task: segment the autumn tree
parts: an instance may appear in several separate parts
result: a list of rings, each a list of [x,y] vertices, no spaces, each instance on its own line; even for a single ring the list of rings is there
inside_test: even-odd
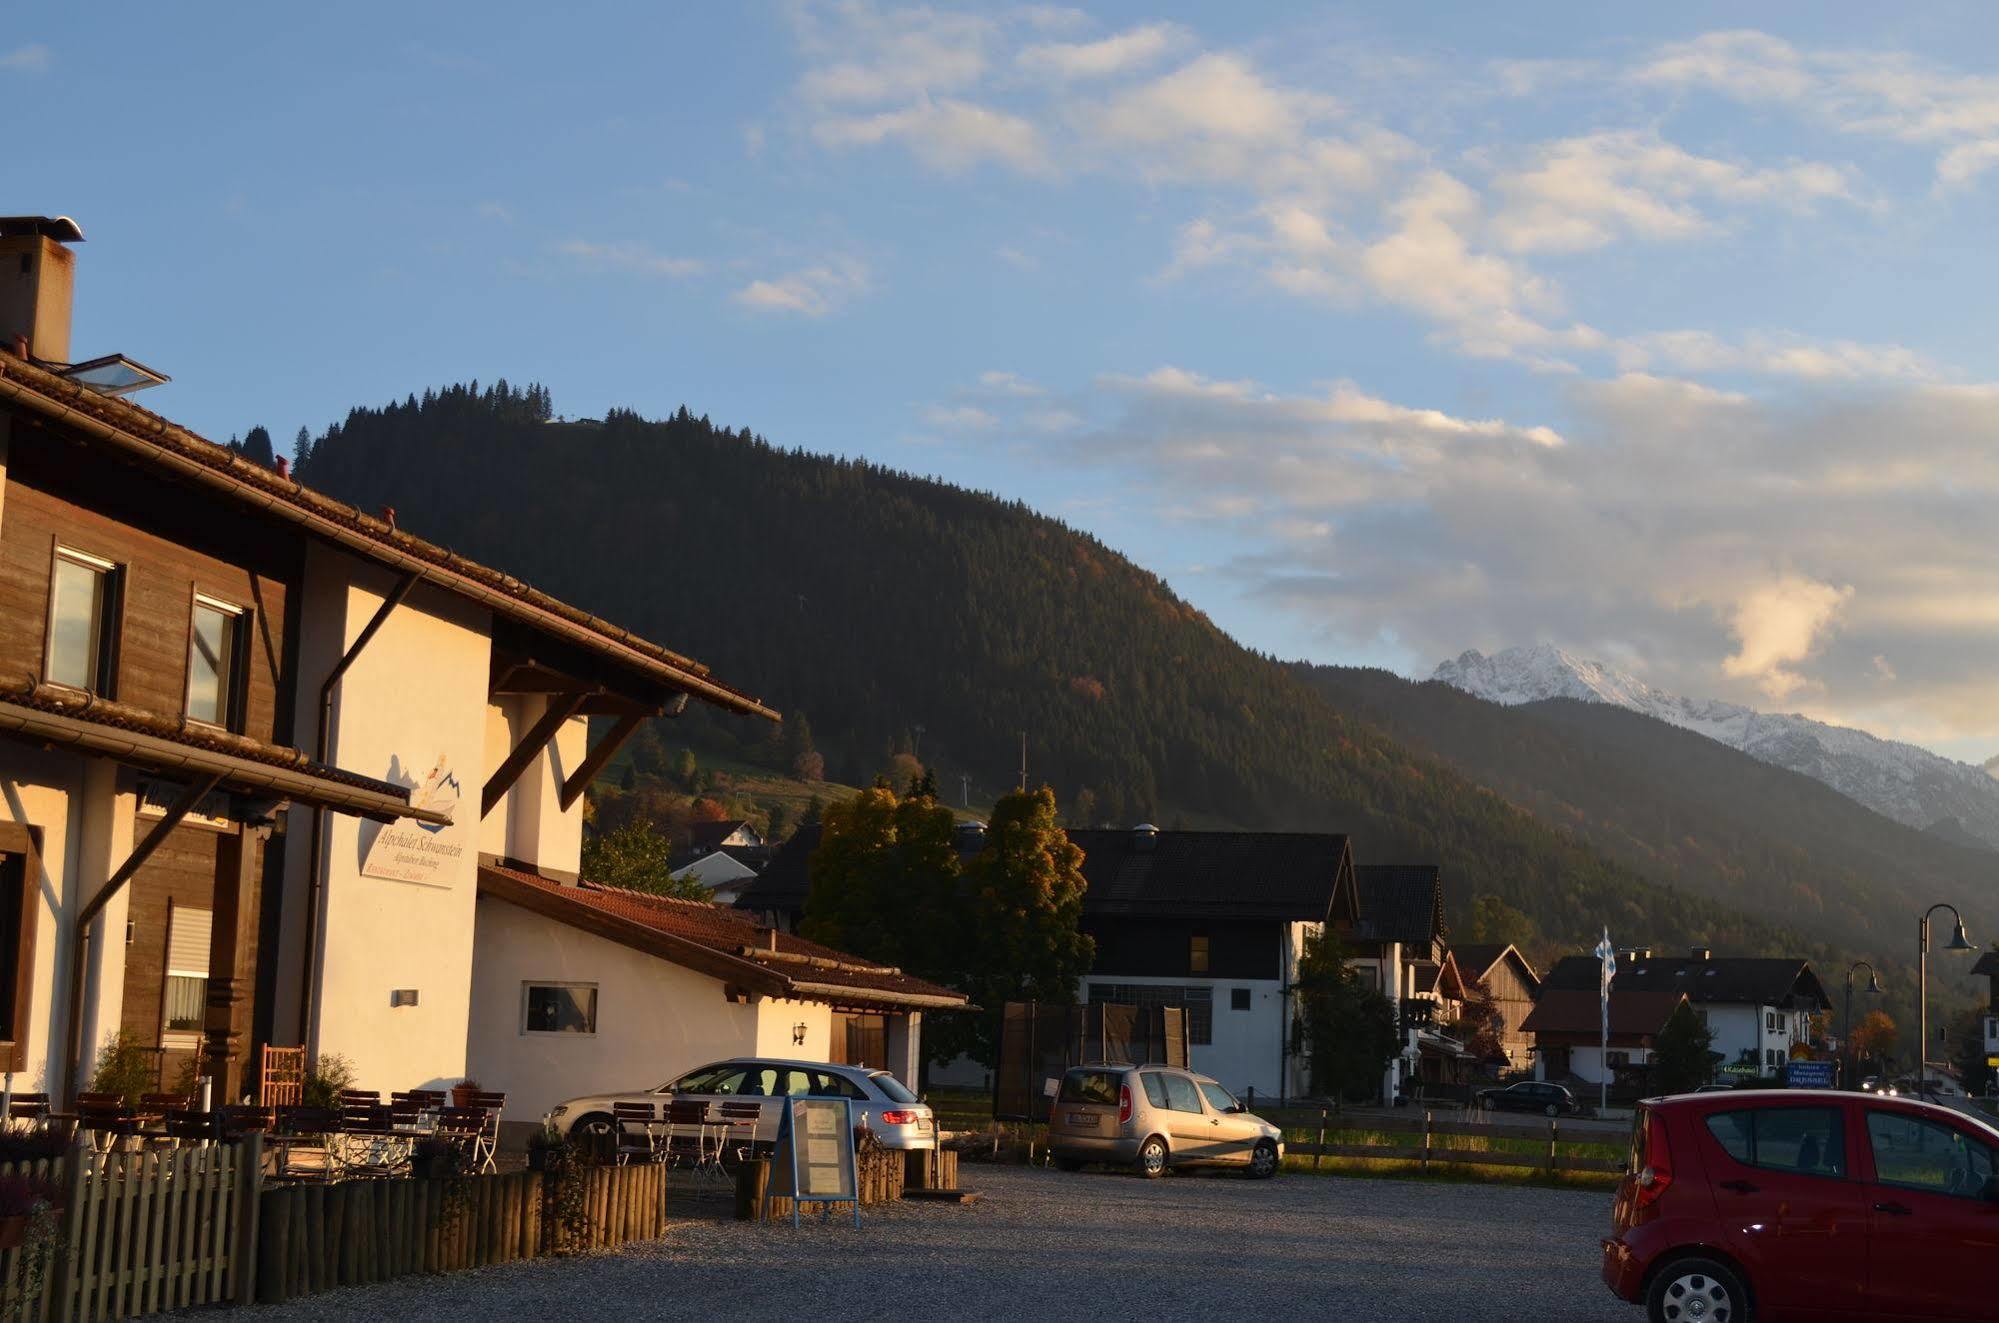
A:
[[[821,838],[808,863],[811,891],[802,933],[812,940],[915,972],[936,976],[948,965],[950,937],[963,930],[948,919],[958,904],[959,857],[955,845],[955,825],[950,810],[926,799],[905,799],[886,787],[875,787],[823,808]]]
[[[1657,1037],[1651,1062],[1656,1087],[1664,1094],[1690,1093],[1711,1080],[1714,1067],[1712,1048],[1714,1033],[1705,1016],[1686,1001],[1681,1001]]]
[[[669,864],[672,853],[671,840],[648,819],[638,819],[603,833],[594,833],[583,843],[581,875],[593,882],[672,897],[699,900],[712,900],[712,893],[696,879],[673,877]]]
[[[1294,983],[1298,1008],[1298,1033],[1308,1060],[1311,1093],[1353,1101],[1377,1099],[1385,1071],[1401,1048],[1401,1035],[1393,1003],[1348,963],[1346,951],[1335,934],[1324,930],[1308,934]]]
[[[1457,1028],[1467,1050],[1475,1060],[1485,1062],[1505,1062],[1503,1037],[1506,1026],[1504,1017],[1483,978],[1464,979],[1464,998]]]
[[[1884,1069],[1897,1051],[1899,1043],[1899,1031],[1895,1021],[1883,1011],[1877,1009],[1869,1012],[1861,1022],[1852,1029],[1850,1037],[1850,1050],[1859,1062],[1874,1061],[1879,1069]]]

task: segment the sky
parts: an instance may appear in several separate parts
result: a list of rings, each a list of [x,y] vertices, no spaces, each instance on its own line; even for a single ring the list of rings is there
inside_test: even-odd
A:
[[[847,3],[313,6],[44,6],[14,14],[0,38],[0,89],[21,125],[0,211],[74,216],[82,225],[74,354],[127,353],[175,378],[140,401],[220,441],[261,423],[281,441],[367,405],[459,380],[541,381],[567,417],[689,409],[805,449],[858,455],[1026,501],[1132,555],[1248,645],[1273,654],[1423,674],[1459,651],[1549,642],[1630,670],[1656,686],[1851,724],[1979,762],[1999,747],[1999,560],[1987,553],[1999,481],[1999,330],[1991,239],[1999,213],[1999,16],[1983,4],[1596,4],[912,6]]]

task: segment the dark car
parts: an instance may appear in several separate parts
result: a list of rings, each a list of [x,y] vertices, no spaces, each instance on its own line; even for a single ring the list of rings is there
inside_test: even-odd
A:
[[[1571,1092],[1563,1086],[1537,1081],[1522,1081],[1503,1088],[1482,1090],[1476,1096],[1477,1105],[1491,1110],[1533,1112],[1551,1117],[1580,1114],[1581,1107]]]
[[[1645,1304],[1654,1323],[1748,1323],[1789,1319],[1999,1319],[1991,1277],[1999,1245],[1999,1129],[1957,1111],[1909,1099],[1826,1091],[1758,1091],[1648,1099],[1636,1108],[1628,1165],[1614,1200],[1613,1236],[1602,1241],[1602,1279],[1621,1300]]]

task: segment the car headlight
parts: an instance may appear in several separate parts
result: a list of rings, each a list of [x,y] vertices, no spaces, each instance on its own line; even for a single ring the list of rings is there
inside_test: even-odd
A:
[[[546,1115],[546,1119],[552,1120],[565,1114],[568,1110],[568,1104],[557,1104],[548,1111]]]

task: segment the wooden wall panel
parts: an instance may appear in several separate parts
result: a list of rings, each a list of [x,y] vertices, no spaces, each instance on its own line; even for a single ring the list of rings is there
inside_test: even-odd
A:
[[[247,658],[244,734],[290,744],[290,676],[285,654],[287,586],[297,583],[304,549],[298,535],[234,507],[93,454],[38,427],[15,426],[0,526],[0,667],[42,673],[51,557],[57,541],[124,566],[115,698],[175,718],[184,713],[192,603],[196,591],[253,610]]]

